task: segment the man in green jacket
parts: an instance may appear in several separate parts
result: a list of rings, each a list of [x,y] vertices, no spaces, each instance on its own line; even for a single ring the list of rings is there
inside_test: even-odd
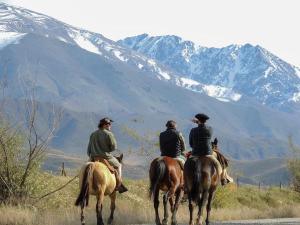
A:
[[[125,192],[128,190],[122,183],[121,177],[122,173],[122,166],[120,162],[112,155],[112,152],[116,150],[117,149],[117,145],[116,140],[112,132],[111,131],[111,124],[114,121],[108,118],[104,118],[102,119],[101,119],[98,125],[99,129],[94,132],[90,135],[90,138],[88,146],[87,153],[90,158],[91,161],[98,161],[102,159],[104,159],[108,161],[110,165],[117,169],[116,177],[117,183],[117,190],[121,193]]]

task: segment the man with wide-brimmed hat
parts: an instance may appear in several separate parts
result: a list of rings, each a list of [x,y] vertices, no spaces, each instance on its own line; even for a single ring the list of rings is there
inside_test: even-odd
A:
[[[114,121],[109,118],[105,117],[105,118],[101,119],[98,125],[98,130],[97,130],[90,135],[90,138],[88,146],[87,153],[91,160],[92,161],[103,161],[103,159],[116,169],[117,190],[121,193],[122,193],[128,190],[127,189],[122,183],[121,175],[122,173],[122,167],[121,163],[117,160],[117,158],[112,155],[112,152],[116,150],[117,148],[117,143],[115,138],[111,130],[112,122]]]
[[[182,169],[186,160],[186,159],[184,155],[185,147],[185,142],[182,133],[177,130],[177,125],[175,121],[173,120],[169,120],[166,124],[166,130],[160,133],[159,140],[161,155],[162,156],[166,156],[171,157],[177,160]]]
[[[232,180],[228,175],[228,179],[226,176],[227,173],[224,173],[223,169],[220,163],[213,152],[211,146],[212,129],[211,127],[206,125],[206,121],[210,118],[205,114],[201,113],[197,114],[196,114],[194,119],[192,121],[199,125],[190,131],[189,140],[190,145],[192,149],[192,156],[207,156],[211,158],[221,178],[221,182],[223,185],[227,183],[232,181]]]

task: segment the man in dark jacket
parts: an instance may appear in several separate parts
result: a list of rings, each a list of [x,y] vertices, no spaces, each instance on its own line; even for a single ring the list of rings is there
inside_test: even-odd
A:
[[[100,161],[103,159],[107,160],[110,165],[114,167],[117,171],[116,174],[117,186],[117,190],[121,193],[122,193],[128,190],[127,189],[122,183],[121,175],[122,173],[122,166],[119,162],[116,157],[113,156],[111,152],[115,151],[117,148],[117,143],[115,138],[112,132],[111,131],[111,124],[114,121],[108,118],[104,118],[102,119],[101,119],[98,125],[99,129],[94,132],[90,135],[90,138],[88,146],[87,153],[90,158],[91,161]]]
[[[210,126],[206,126],[206,121],[210,118],[206,115],[201,113],[196,115],[195,114],[195,119],[192,121],[198,124],[198,127],[193,128],[190,132],[189,138],[189,142],[192,149],[192,156],[207,156],[211,158],[221,179],[221,182],[223,186],[225,184],[227,180],[225,176],[226,175],[223,171],[222,167],[219,161],[218,161],[211,148],[211,146],[212,128]]]
[[[207,115],[203,114],[198,114],[194,117],[197,119],[193,120],[193,121],[198,124],[198,127],[193,128],[190,132],[189,138],[189,142],[192,149],[192,155],[197,156],[211,155],[212,153],[211,146],[212,128],[209,126],[204,125],[209,118]]]
[[[166,125],[167,129],[163,132],[160,133],[159,140],[160,146],[161,156],[166,156],[174,158],[179,162],[182,168],[183,168],[184,164],[186,160],[185,155],[184,157],[185,145],[184,138],[181,132],[177,131],[176,126],[177,128],[177,125],[175,121],[171,120],[166,123]]]

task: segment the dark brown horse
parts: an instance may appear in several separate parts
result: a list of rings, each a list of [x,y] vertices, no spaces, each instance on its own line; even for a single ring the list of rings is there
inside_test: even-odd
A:
[[[176,225],[177,223],[176,216],[179,204],[179,201],[182,195],[183,175],[181,168],[178,162],[174,159],[170,157],[164,156],[165,157],[160,157],[152,161],[150,168],[149,174],[150,180],[150,187],[149,192],[150,198],[153,198],[154,202],[155,214],[156,218],[155,219],[157,225],[162,225],[160,224],[166,225],[168,222],[168,212],[169,214],[168,206],[168,202],[170,202],[171,210],[172,213],[171,222],[172,225]],[[160,190],[164,192],[163,200],[164,210],[164,218],[161,223],[158,210],[159,204],[159,194]]]
[[[220,178],[214,165],[214,164],[210,158],[206,156],[195,157],[191,156],[186,162],[184,168],[184,176],[185,186],[188,196],[189,204],[190,218],[189,225],[194,225],[193,218],[193,212],[195,205],[198,206],[198,212],[196,221],[196,225],[202,225],[203,217],[203,212],[205,205],[207,210],[206,225],[210,224],[209,223],[209,219],[211,208],[211,204]]]

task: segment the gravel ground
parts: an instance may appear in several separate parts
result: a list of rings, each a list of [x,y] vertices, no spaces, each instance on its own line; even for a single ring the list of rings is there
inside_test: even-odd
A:
[[[253,220],[234,221],[218,222],[213,222],[210,224],[215,225],[300,225],[300,218],[286,218],[282,219],[271,219]]]
[[[284,218],[280,219],[269,219],[251,220],[244,220],[238,221],[238,220],[222,222],[215,222],[211,221],[210,225],[300,225],[300,218]],[[154,224],[133,224],[136,225],[156,225]],[[182,225],[188,225],[186,224],[179,224]],[[205,223],[203,224],[205,225]]]

